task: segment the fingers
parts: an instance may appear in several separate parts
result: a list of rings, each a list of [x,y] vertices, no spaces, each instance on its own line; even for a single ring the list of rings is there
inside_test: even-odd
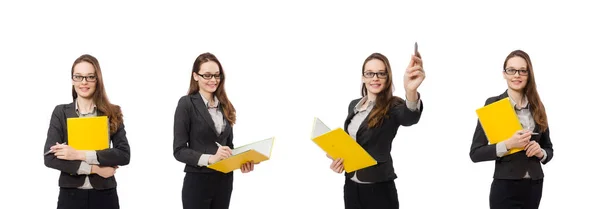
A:
[[[219,148],[217,152],[224,152],[227,154],[227,158],[228,157],[232,155],[232,150],[227,146],[223,146],[219,147]]]
[[[423,63],[421,58],[419,57],[421,56],[419,52],[417,52],[417,54],[412,56],[412,58],[414,61],[414,65],[421,66],[422,66]]]
[[[332,170],[338,173],[342,173],[340,172],[343,171],[343,159],[339,158],[341,159],[337,159],[333,161],[330,167]]]
[[[421,77],[425,77],[425,75],[423,71],[417,70],[418,71],[414,71],[408,74],[408,77],[411,79],[415,79]]]

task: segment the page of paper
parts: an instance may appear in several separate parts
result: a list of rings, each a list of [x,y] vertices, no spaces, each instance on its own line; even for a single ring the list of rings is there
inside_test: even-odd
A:
[[[330,131],[331,129],[324,124],[319,118],[315,118],[314,125],[313,123],[313,128],[311,136],[311,139],[313,139]]]
[[[274,141],[274,137],[271,137],[271,138],[263,140],[239,147],[232,150],[232,154],[235,155],[248,151],[253,149],[254,150],[268,157],[270,157],[270,155],[272,147]]]

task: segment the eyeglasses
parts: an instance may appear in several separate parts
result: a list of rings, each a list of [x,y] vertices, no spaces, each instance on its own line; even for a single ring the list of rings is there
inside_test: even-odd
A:
[[[373,78],[376,74],[378,78],[387,78],[388,75],[387,72],[377,72],[379,73],[371,72],[365,72],[364,71],[363,76],[367,78]]]
[[[98,77],[94,75],[86,76],[76,75],[72,75],[72,80],[78,82],[80,82],[84,80],[84,79],[88,82],[95,82],[97,78]]]
[[[205,79],[205,80],[209,80],[213,78],[213,77],[218,80],[224,78],[224,76],[220,74],[203,74],[195,73],[199,76]]]
[[[528,75],[529,71],[530,70],[518,70],[510,68],[506,69],[504,69],[504,72],[509,75],[514,75],[518,72],[519,75]]]

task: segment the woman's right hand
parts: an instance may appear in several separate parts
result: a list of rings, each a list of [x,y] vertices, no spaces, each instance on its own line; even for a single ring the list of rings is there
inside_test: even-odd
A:
[[[215,154],[210,157],[209,158],[208,160],[209,164],[213,164],[219,161],[227,158],[231,156],[232,154],[232,150],[227,146],[220,146]]]
[[[509,150],[515,148],[524,148],[529,142],[530,141],[532,132],[528,130],[518,130],[512,137],[505,141],[505,143],[507,150]]]

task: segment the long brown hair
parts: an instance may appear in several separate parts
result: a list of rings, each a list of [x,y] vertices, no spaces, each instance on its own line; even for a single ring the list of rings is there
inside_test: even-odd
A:
[[[200,66],[204,63],[212,61],[218,65],[221,78],[216,90],[214,93],[222,106],[224,114],[223,114],[227,120],[231,125],[235,124],[236,120],[236,111],[234,107],[231,103],[227,96],[225,89],[225,81],[226,77],[221,64],[217,58],[211,53],[207,52],[199,55],[196,59],[193,65],[192,72],[190,79],[190,84],[188,92],[188,95],[192,95],[199,92],[199,88],[198,81],[194,80],[193,73],[199,73],[200,69]]]
[[[84,54],[75,60],[72,66],[71,73],[72,77],[74,72],[74,67],[81,62],[85,62],[89,63],[93,66],[95,70],[95,74],[97,78],[95,82],[96,86],[95,90],[92,96],[94,103],[100,112],[104,113],[109,118],[110,128],[110,133],[113,134],[117,131],[119,125],[123,123],[123,117],[121,109],[118,105],[114,105],[110,103],[106,94],[103,82],[103,78],[101,69],[98,60],[93,56],[88,54]],[[75,101],[78,96],[73,85],[72,88],[72,96]]]
[[[547,117],[544,106],[539,96],[536,86],[532,64],[529,55],[525,52],[521,50],[515,50],[510,53],[505,59],[503,69],[506,69],[506,66],[509,59],[515,57],[521,57],[526,61],[527,65],[527,70],[529,71],[525,88],[524,93],[530,105],[530,108],[533,115],[535,121],[540,127],[540,131],[545,131],[548,127]]]
[[[368,127],[371,128],[378,126],[383,122],[383,119],[389,117],[387,114],[389,110],[394,106],[404,104],[404,100],[400,98],[393,95],[393,85],[392,72],[390,64],[388,59],[383,55],[379,53],[373,53],[365,59],[362,69],[363,76],[365,71],[365,65],[371,60],[377,59],[384,63],[387,75],[385,85],[382,90],[382,91],[377,94],[375,105],[371,111],[368,118]],[[368,94],[367,89],[365,83],[362,83],[361,91],[363,97]]]

